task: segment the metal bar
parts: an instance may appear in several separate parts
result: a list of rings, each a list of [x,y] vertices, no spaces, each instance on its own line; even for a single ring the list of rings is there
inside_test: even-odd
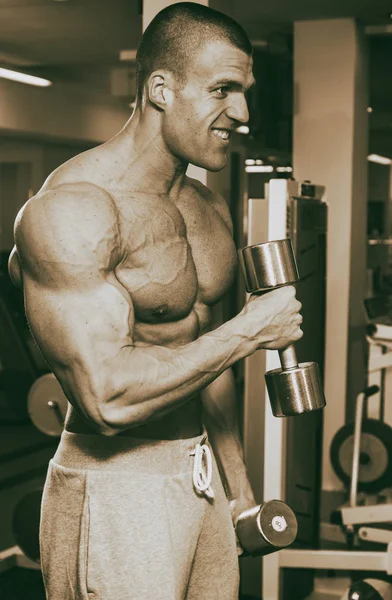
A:
[[[392,367],[392,353],[388,351],[388,353],[380,355],[376,357],[370,356],[368,368],[368,372],[372,372]]]
[[[391,246],[392,244],[392,238],[387,238],[389,239],[369,239],[368,241],[368,245],[373,246]],[[392,25],[391,25],[386,26],[392,29]]]
[[[31,569],[36,570],[41,570],[40,564],[28,558],[23,552],[19,546],[15,545],[15,546],[10,547],[5,550],[0,552],[0,574],[7,571],[14,567],[18,567]]]
[[[365,541],[371,542],[375,542],[379,543],[388,544],[392,542],[392,531],[378,528],[361,527],[358,532],[359,538]]]
[[[345,507],[341,508],[341,513],[344,526],[345,525],[358,524],[383,523],[392,522],[392,504],[381,504],[377,505],[360,506],[350,507]]]
[[[283,371],[292,368],[298,367],[298,361],[297,359],[294,345],[291,345],[286,348],[282,350],[279,350],[279,356]]]
[[[352,463],[352,469],[350,491],[350,506],[355,507],[357,503],[357,497],[358,477],[359,471],[360,449],[361,433],[363,409],[365,397],[364,392],[357,395],[356,404],[355,420],[354,433],[354,443]]]
[[[0,552],[0,573],[7,571],[16,566],[17,562],[17,554],[21,552],[20,548],[18,546],[14,546]]]
[[[388,572],[389,567],[388,552],[359,552],[341,551],[335,550],[331,551],[317,550],[282,550],[278,553],[280,558],[279,565],[282,568],[294,568],[344,570],[383,571]]]
[[[18,554],[16,557],[16,562],[18,567],[30,569],[35,570],[41,570],[41,568],[40,563],[33,561],[27,557],[27,556],[22,553],[23,554]]]

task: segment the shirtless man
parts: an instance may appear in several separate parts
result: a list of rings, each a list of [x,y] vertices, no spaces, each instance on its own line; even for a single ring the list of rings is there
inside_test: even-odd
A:
[[[10,273],[15,283],[23,287],[27,317],[34,337],[71,403],[57,453],[50,463],[43,498],[40,538],[42,567],[48,600],[155,600],[234,600],[238,598],[238,557],[234,525],[237,515],[255,504],[243,459],[238,429],[231,365],[261,348],[280,349],[302,337],[300,307],[292,287],[278,289],[260,297],[252,297],[237,316],[211,331],[211,309],[230,287],[237,265],[229,213],[225,200],[185,174],[189,162],[215,172],[225,166],[231,131],[249,120],[245,93],[253,83],[251,46],[245,32],[229,17],[198,4],[181,2],[161,11],[146,30],[138,51],[137,68],[138,95],[135,111],[125,127],[111,140],[76,157],[57,169],[18,215],[15,228],[15,247],[10,259]]]

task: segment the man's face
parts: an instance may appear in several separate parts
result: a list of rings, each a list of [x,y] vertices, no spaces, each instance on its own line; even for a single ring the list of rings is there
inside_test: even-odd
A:
[[[205,45],[199,52],[189,66],[186,85],[173,91],[172,101],[167,105],[163,122],[163,132],[164,140],[172,154],[181,159],[211,171],[221,170],[226,165],[227,153],[232,130],[242,124],[247,123],[249,116],[245,93],[254,82],[252,71],[252,57],[226,42],[215,41]]]

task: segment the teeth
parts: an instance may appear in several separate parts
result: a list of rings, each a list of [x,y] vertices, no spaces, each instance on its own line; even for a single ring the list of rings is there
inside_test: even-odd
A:
[[[225,140],[229,139],[229,132],[222,130],[214,129],[213,131],[216,135]]]

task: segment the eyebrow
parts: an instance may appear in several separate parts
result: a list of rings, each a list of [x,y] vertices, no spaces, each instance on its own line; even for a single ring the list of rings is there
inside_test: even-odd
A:
[[[214,87],[218,85],[228,85],[234,87],[243,89],[246,88],[246,92],[256,85],[256,81],[253,77],[252,82],[249,86],[250,87],[245,87],[242,83],[236,80],[229,78],[222,78],[213,84],[213,88]]]

